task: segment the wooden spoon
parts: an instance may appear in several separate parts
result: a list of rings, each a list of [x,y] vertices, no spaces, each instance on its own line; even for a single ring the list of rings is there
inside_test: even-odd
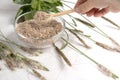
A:
[[[49,21],[54,17],[56,17],[68,14],[74,12],[74,9],[70,9],[72,10],[67,10],[60,12],[49,15],[51,16],[45,20],[42,21],[47,21],[45,22]]]
[[[70,9],[72,10],[67,10],[60,12],[53,14],[50,16],[55,17],[64,15],[74,12],[74,9]]]

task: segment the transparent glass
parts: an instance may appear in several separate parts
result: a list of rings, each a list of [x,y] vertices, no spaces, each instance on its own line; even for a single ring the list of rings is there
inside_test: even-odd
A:
[[[62,28],[60,32],[53,36],[49,38],[43,39],[37,39],[25,37],[25,36],[21,34],[16,31],[17,26],[20,22],[24,22],[25,21],[25,17],[31,15],[32,17],[27,17],[27,20],[32,19],[34,15],[35,13],[35,11],[31,11],[33,12],[29,12],[25,13],[18,17],[17,18],[15,21],[15,31],[18,37],[24,44],[25,45],[26,45],[32,48],[45,48],[49,47],[54,43],[60,39],[64,33],[64,24],[63,20],[59,17],[55,17],[54,19],[61,23],[63,27]]]

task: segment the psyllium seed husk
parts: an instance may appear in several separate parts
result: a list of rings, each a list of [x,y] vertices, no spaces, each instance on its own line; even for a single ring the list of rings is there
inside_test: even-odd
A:
[[[39,12],[36,13],[33,19],[22,22],[18,24],[17,25],[16,29],[17,33],[25,37],[23,40],[26,42],[31,43],[35,45],[36,43],[36,45],[40,43],[41,44],[45,43],[48,44],[54,42],[53,38],[52,41],[50,38],[58,34],[63,29],[63,25],[61,23],[54,19],[50,19],[52,20],[45,22],[46,21],[41,21],[46,19],[49,18],[50,15],[44,12],[39,11]],[[31,39],[31,42],[30,40],[28,41],[27,39]],[[45,40],[46,38],[46,42]],[[33,39],[35,40],[32,40]]]

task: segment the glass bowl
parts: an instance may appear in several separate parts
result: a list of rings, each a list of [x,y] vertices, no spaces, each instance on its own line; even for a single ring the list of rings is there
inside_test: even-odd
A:
[[[58,17],[53,18],[58,22],[60,22],[62,24],[62,28],[61,28],[60,32],[59,32],[53,36],[49,38],[41,39],[32,38],[26,37],[18,32],[16,29],[19,23],[23,22],[27,20],[33,19],[34,14],[35,16],[36,11],[30,11],[32,12],[28,12],[23,14],[16,18],[15,23],[15,31],[20,41],[22,41],[24,45],[25,45],[31,48],[45,48],[49,47],[54,43],[60,39],[64,33],[64,24],[63,20],[59,17]]]

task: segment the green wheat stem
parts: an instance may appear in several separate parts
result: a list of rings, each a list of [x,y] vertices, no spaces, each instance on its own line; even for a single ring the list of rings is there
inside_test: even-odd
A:
[[[103,19],[107,21],[113,25],[120,29],[120,26],[111,20],[103,16],[104,17],[100,17]]]
[[[88,46],[82,38],[81,38],[74,32],[68,28],[65,28],[72,33],[83,45],[87,48],[90,48],[90,46]]]
[[[67,41],[69,45],[75,49],[81,54],[88,59],[97,65],[100,70],[103,70],[101,72],[105,74],[105,75],[113,78],[113,79],[120,78],[118,76],[105,67],[97,62],[93,59],[91,58],[83,52],[77,48],[69,42],[62,37],[62,38],[66,43]],[[105,70],[105,71],[104,72],[104,70]]]
[[[62,50],[66,47],[67,47],[68,43],[66,41],[65,44],[59,49]],[[67,41],[69,41],[69,36],[67,32],[66,33],[66,29],[65,32],[67,37]]]
[[[80,14],[85,19],[90,22],[91,24],[93,24],[98,30],[101,31],[102,33],[99,32],[96,30],[89,27],[91,29],[94,30],[96,32],[102,35],[103,36],[108,38],[109,36],[100,29],[93,23],[81,14]],[[71,7],[65,4],[64,5],[67,6],[68,8],[73,9]],[[103,33],[103,34],[102,33]]]
[[[108,35],[99,28],[91,21],[85,17],[81,14],[82,17],[88,21],[93,25],[100,31],[107,37],[110,37]]]
[[[84,56],[96,64],[99,64],[97,62],[88,56],[84,53],[74,46],[69,42],[63,38],[62,39],[75,49],[79,52]]]
[[[73,25],[68,22],[63,18],[64,21],[71,27],[76,30],[78,30],[73,26],[71,26]]]
[[[96,30],[92,28],[94,27],[92,27],[86,26],[89,28],[103,36],[108,38],[108,36],[104,34],[103,34]],[[72,18],[77,19],[75,17]],[[77,21],[79,21],[78,18]],[[85,25],[86,25],[86,24],[85,23]],[[93,24],[93,26],[94,26],[94,25]]]

